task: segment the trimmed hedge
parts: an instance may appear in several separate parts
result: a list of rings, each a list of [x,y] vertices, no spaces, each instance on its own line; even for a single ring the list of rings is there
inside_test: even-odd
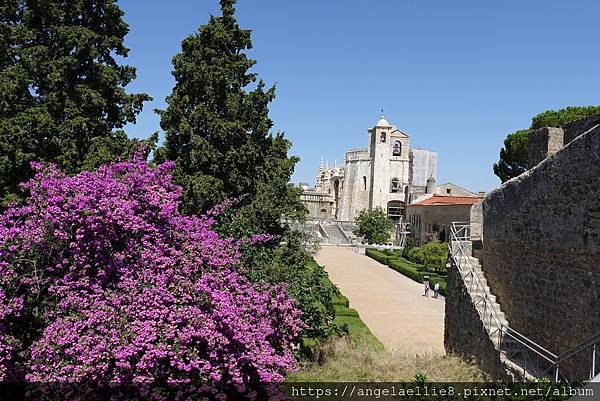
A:
[[[366,252],[366,255],[374,259],[380,263],[384,264],[388,264],[388,259],[391,257],[385,254],[385,253],[373,248],[367,248],[365,252]]]
[[[396,271],[419,283],[423,283],[424,279],[424,276],[429,276],[429,281],[432,286],[437,282],[440,286],[440,294],[444,296],[446,295],[446,277],[434,272],[426,271],[424,265],[418,264],[403,258],[399,253],[388,250],[383,251],[383,252],[373,248],[366,248],[366,255],[379,262],[386,265]]]

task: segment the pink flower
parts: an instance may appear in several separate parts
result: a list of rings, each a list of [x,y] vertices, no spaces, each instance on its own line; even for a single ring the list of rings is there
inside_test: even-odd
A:
[[[173,184],[170,173],[175,165],[166,163],[152,170],[143,160],[116,163],[71,177],[61,173],[53,166],[35,165],[36,177],[22,186],[32,193],[28,204],[22,207],[11,207],[0,216],[0,380],[14,378],[37,382],[69,382],[87,380],[123,383],[161,380],[168,383],[204,383],[222,381],[244,384],[282,381],[285,372],[296,368],[291,346],[303,328],[299,311],[283,287],[250,282],[245,278],[237,242],[217,235],[212,229],[214,209],[209,217],[182,216],[180,212],[181,188]],[[249,239],[250,243],[273,240],[269,235],[258,235]],[[40,333],[31,340],[27,333]]]

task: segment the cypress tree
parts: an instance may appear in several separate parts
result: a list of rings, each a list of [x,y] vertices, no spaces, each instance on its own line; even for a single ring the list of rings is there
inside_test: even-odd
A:
[[[175,86],[167,101],[167,110],[160,111],[161,125],[166,135],[164,147],[157,152],[156,161],[176,160],[175,180],[184,187],[184,202],[187,213],[197,213],[207,210],[227,198],[243,197],[224,228],[231,235],[261,232],[281,235],[286,229],[281,223],[281,216],[298,217],[304,212],[298,190],[288,183],[298,158],[286,155],[291,145],[282,133],[271,134],[272,122],[268,115],[268,106],[275,96],[275,87],[269,87],[250,70],[256,62],[244,53],[252,47],[251,31],[240,28],[235,18],[235,0],[220,0],[222,16],[213,17],[195,33],[183,40],[181,52],[173,58]]]
[[[275,88],[266,86],[251,69],[256,63],[244,53],[252,47],[251,32],[240,28],[235,20],[235,0],[220,0],[222,16],[213,17],[195,33],[183,40],[181,52],[173,58],[175,86],[167,101],[167,110],[160,111],[161,125],[166,135],[165,145],[156,152],[155,161],[176,160],[175,181],[184,188],[183,201],[186,213],[200,213],[227,199],[242,198],[234,207],[219,217],[219,232],[227,236],[239,237],[259,233],[269,233],[277,236],[276,240],[266,244],[249,246],[243,249],[243,264],[248,267],[248,277],[252,280],[265,280],[275,283],[285,282],[289,293],[303,312],[303,319],[307,326],[303,333],[307,338],[320,339],[337,332],[337,327],[333,322],[334,309],[332,303],[333,287],[324,285],[328,280],[324,269],[313,262],[302,246],[303,236],[283,223],[284,218],[294,219],[303,217],[305,210],[300,200],[300,190],[288,183],[298,158],[287,156],[291,145],[282,133],[270,134],[273,124],[268,115],[268,106],[275,96]]]
[[[136,115],[141,111],[143,102],[151,98],[145,94],[128,94],[124,88],[136,77],[135,68],[117,63],[117,57],[126,57],[129,51],[124,45],[124,38],[129,29],[123,18],[123,13],[114,0],[5,0],[0,8],[0,165],[0,198],[8,199],[18,192],[18,184],[31,177],[30,160],[56,162],[65,172],[72,173],[91,168],[131,151],[132,143],[121,129],[128,123],[135,122]]]

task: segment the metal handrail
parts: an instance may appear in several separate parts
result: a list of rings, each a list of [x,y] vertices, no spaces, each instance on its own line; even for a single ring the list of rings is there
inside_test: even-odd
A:
[[[503,327],[503,331],[510,336],[524,345],[549,362],[553,364],[557,363],[558,356],[543,347],[512,328],[508,326],[504,325]],[[532,344],[530,345],[524,343],[526,343]]]
[[[471,263],[469,258],[464,249],[461,243],[458,239],[456,228],[456,224],[452,222],[451,235],[450,252],[460,272],[463,279],[470,273],[472,276],[477,288],[481,290],[482,298],[486,304],[486,307],[490,306],[491,315],[500,329],[503,325],[491,301],[489,300],[488,295],[475,270]],[[452,253],[452,242],[456,242],[458,246],[458,250],[462,259],[457,260]],[[463,260],[467,262],[467,267],[469,271],[463,276],[461,266]],[[461,230],[465,229],[468,225],[463,225]],[[481,316],[483,320],[486,317]]]
[[[467,236],[457,236],[460,231],[466,232],[467,228],[471,226],[467,223],[455,222],[451,224],[451,242],[449,246],[451,256],[463,279],[471,273],[473,281],[482,294],[481,299],[484,303],[485,310],[490,309],[490,314],[499,329],[492,331],[484,325],[490,336],[494,335],[498,330],[500,333],[498,343],[498,350],[502,353],[502,337],[507,336],[513,339],[522,346],[543,358],[551,364],[550,368],[546,369],[547,372],[551,367],[558,373],[558,367],[557,356],[545,348],[529,339],[524,335],[502,323],[493,304],[490,300],[484,285],[481,282],[474,268],[459,239],[466,240]],[[456,258],[452,251],[452,242],[456,242],[460,259]],[[463,261],[466,261],[467,273],[463,275],[461,267]],[[483,322],[485,322],[485,317],[480,310],[476,308]]]
[[[594,335],[559,355],[555,354],[536,343],[514,329],[507,326],[502,323],[493,304],[490,300],[487,292],[470,260],[461,242],[471,240],[467,232],[471,224],[467,222],[452,222],[451,227],[451,233],[449,247],[451,258],[459,270],[463,280],[470,274],[476,287],[481,293],[479,300],[474,296],[475,303],[484,302],[484,311],[490,310],[490,314],[498,328],[493,331],[484,324],[485,329],[491,337],[498,332],[498,350],[508,356],[508,351],[502,349],[502,337],[507,336],[513,339],[527,350],[533,352],[550,364],[545,370],[537,365],[537,369],[542,369],[542,376],[553,370],[552,380],[558,381],[562,378],[568,381],[559,367],[566,361],[584,351],[589,351],[591,355],[590,379],[596,376],[596,368],[597,350],[600,354],[600,332]],[[484,323],[487,317],[480,309],[476,308],[481,319]],[[456,241],[457,252],[453,252],[452,245]],[[527,371],[527,366],[523,367],[524,375]],[[531,359],[527,353],[527,360],[532,363]],[[464,261],[466,266],[466,270],[462,268]],[[539,375],[539,370],[534,375]],[[463,270],[468,271],[463,274]]]
[[[596,345],[600,344],[600,333],[597,333],[579,344],[560,354],[557,358],[558,362],[562,362],[579,353],[587,349]]]

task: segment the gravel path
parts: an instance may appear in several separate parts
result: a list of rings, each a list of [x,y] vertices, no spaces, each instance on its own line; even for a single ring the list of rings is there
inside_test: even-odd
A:
[[[420,354],[429,352],[444,353],[443,341],[444,319],[444,298],[436,299],[424,297],[422,285],[364,255],[355,253],[351,248],[332,246],[323,246],[316,257],[317,262],[325,267],[332,281],[350,301],[350,307],[356,309],[365,323],[373,333],[389,350],[399,349]]]

